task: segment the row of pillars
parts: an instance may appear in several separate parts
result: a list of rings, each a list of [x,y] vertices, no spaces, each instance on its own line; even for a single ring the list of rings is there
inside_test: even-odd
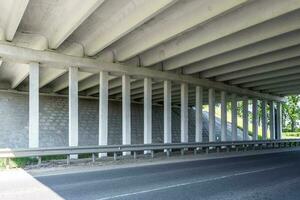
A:
[[[29,148],[39,147],[39,63],[30,63],[29,107]],[[78,146],[78,67],[69,67],[69,146]],[[100,84],[99,89],[99,145],[107,145],[108,137],[108,73],[102,71],[99,75]],[[122,144],[131,144],[131,118],[130,77],[125,74],[122,77]],[[152,78],[144,78],[144,144],[152,144]],[[165,79],[164,84],[164,143],[172,143],[171,104],[171,81]],[[188,83],[181,83],[181,142],[188,142]],[[203,88],[196,85],[196,96],[195,107],[196,113],[195,118],[196,122],[195,131],[195,142],[203,142],[203,114],[202,110],[203,104]],[[277,111],[275,115],[274,103],[270,101],[270,125],[271,139],[275,139],[275,133],[277,133],[276,139],[280,139],[281,131],[281,104],[277,102]],[[208,89],[209,109],[209,141],[212,142],[216,141],[215,128],[215,89]],[[221,90],[221,141],[226,141],[227,131],[227,93]],[[232,124],[232,141],[237,141],[237,98],[236,94],[231,94]],[[244,96],[243,103],[244,107],[243,130],[243,140],[248,140],[248,98]],[[252,108],[253,120],[253,140],[257,140],[258,130],[258,122],[257,99],[252,99],[253,104]],[[267,124],[266,101],[262,99],[262,127],[263,139],[267,139]]]

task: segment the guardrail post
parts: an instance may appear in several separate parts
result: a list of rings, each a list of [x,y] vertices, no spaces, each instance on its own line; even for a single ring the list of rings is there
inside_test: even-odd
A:
[[[135,150],[133,153],[134,160],[136,160],[137,156],[137,154]]]
[[[209,147],[207,147],[206,150],[206,154],[210,153],[209,152]]]
[[[194,155],[198,154],[197,153],[197,148],[195,148],[194,151]]]
[[[184,149],[181,149],[181,156],[185,155],[184,154]]]
[[[170,157],[170,149],[166,149],[166,153],[167,157]]]

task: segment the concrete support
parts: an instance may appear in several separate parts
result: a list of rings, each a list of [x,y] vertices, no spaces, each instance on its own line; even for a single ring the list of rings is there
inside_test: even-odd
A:
[[[164,81],[164,143],[170,143],[172,142],[171,131],[172,133],[171,118],[171,81],[166,81],[168,80]]]
[[[69,146],[78,146],[78,68],[76,67],[69,67]],[[76,159],[77,157],[77,155],[71,155],[71,158]]]
[[[252,102],[252,131],[253,133],[252,138],[253,140],[257,140],[258,138],[258,109],[257,111],[258,106],[257,101],[258,103],[257,99],[253,99]]]
[[[231,125],[232,129],[231,131],[232,137],[232,141],[236,141],[237,139],[237,99],[236,94],[232,94],[231,106],[232,112],[232,120],[231,118],[232,123]]]
[[[227,97],[226,97],[227,95],[225,91],[221,91],[221,141],[226,141],[227,139]]]
[[[267,139],[267,113],[266,108],[267,110],[266,106],[267,108],[266,104],[266,100],[262,100],[261,102],[262,116],[262,139],[265,140]]]
[[[275,139],[275,115],[274,102],[272,101],[271,100],[269,106],[270,104],[270,139],[273,140]]]
[[[122,144],[131,144],[131,108],[130,89],[130,77],[127,75],[122,75]],[[123,152],[123,155],[127,155],[131,153],[129,152]]]
[[[243,97],[243,138],[244,142],[246,140],[248,140],[248,99],[245,95],[245,97]]]
[[[181,142],[184,143],[188,142],[188,84],[186,83],[181,83]]]
[[[108,143],[108,72],[101,71],[100,73],[99,86],[99,140],[98,144],[101,145],[107,145]],[[101,153],[100,152],[99,157],[106,156],[108,155],[105,153]]]
[[[209,142],[214,142],[215,140],[215,90],[212,88],[210,88],[209,91]]]
[[[277,138],[275,138],[280,140],[281,139],[282,129],[282,106],[280,102],[277,102],[276,105],[277,109],[276,112],[277,110],[276,117],[276,125],[277,123],[276,130]]]
[[[39,64],[37,63],[30,63],[29,66],[29,148],[35,148],[39,147]]]
[[[151,144],[152,142],[152,79],[150,78],[144,78],[144,144]]]
[[[195,107],[196,111],[195,118],[195,129],[196,127],[195,134],[195,142],[203,142],[203,109],[202,111],[203,103],[203,88],[199,86],[196,86],[196,103]]]

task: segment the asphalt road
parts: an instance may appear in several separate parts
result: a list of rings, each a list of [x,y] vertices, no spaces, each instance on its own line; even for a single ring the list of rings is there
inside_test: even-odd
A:
[[[264,199],[276,199],[281,200],[296,199],[300,199],[300,151],[289,152],[269,154],[244,157],[220,159],[201,161],[195,161],[130,168],[118,169],[70,174],[36,177],[35,180],[47,188],[53,193],[57,194],[57,198],[68,199],[128,199],[153,199],[157,200],[162,199],[182,199],[186,200],[191,199]],[[28,197],[32,199],[54,199],[45,193],[43,194],[35,191],[32,197],[25,192],[23,196],[16,188],[13,193],[24,199]]]

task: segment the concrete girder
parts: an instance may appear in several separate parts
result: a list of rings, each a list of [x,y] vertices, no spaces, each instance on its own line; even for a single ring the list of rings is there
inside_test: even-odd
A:
[[[279,83],[283,82],[290,81],[298,80],[300,76],[300,73],[297,74],[289,75],[277,77],[276,78],[272,78],[264,80],[258,81],[242,84],[241,87],[248,88],[260,86],[266,85]]]
[[[119,77],[117,77],[109,81],[108,90],[109,88],[111,92],[112,91],[116,90],[120,91],[120,88],[122,84],[122,79]],[[87,89],[86,93],[88,96],[98,94],[99,92],[99,90],[97,86],[94,86],[94,87]],[[133,81],[132,79],[129,81]]]
[[[204,59],[224,53],[236,49],[270,38],[286,33],[293,31],[300,28],[299,19],[300,21],[300,12],[295,11],[295,12],[290,13],[251,27],[233,34],[199,47],[190,51],[183,53],[171,58],[164,61],[163,66],[164,70],[170,70],[174,69],[194,63]],[[283,23],[286,26],[282,26]]]
[[[181,34],[195,27],[200,24],[205,22],[247,1],[245,0],[224,0],[221,2],[218,0],[190,0],[188,1],[180,1],[159,15],[157,15],[154,19],[143,26],[139,29],[136,30],[116,44],[113,48],[108,48],[114,51],[116,56],[116,60],[120,61],[124,61],[129,59],[149,49]],[[152,0],[151,2],[152,6],[153,4]],[[168,27],[167,29],[164,27]]]
[[[137,96],[135,97],[141,96],[139,95],[143,95],[144,91],[143,88],[144,88],[143,84],[141,87],[140,83],[141,85],[140,81],[142,80],[139,80],[137,81],[133,83],[132,82],[131,93],[131,98],[133,98],[136,94]],[[152,90],[157,90],[155,89],[163,88],[163,86],[162,82],[158,83],[156,83],[152,81]],[[120,98],[121,96],[121,94],[120,93],[115,95],[116,98]]]
[[[78,91],[80,92],[93,87],[99,85],[99,74],[96,74],[92,75],[88,78],[80,82],[78,87]],[[108,76],[108,80],[111,80],[115,78],[114,76]]]
[[[277,94],[284,95],[295,95],[300,93],[300,88],[295,88],[297,89],[290,89],[285,91],[279,92],[277,92]]]
[[[300,87],[300,85],[298,84],[293,84],[295,85],[283,86],[276,88],[266,90],[266,92],[271,93],[277,93],[286,91],[290,90],[299,89]]]
[[[239,78],[257,74],[275,71],[278,70],[284,69],[288,70],[288,68],[289,68],[300,65],[300,57],[296,57],[296,58],[289,59],[272,63],[255,67],[244,70],[234,72],[218,76],[214,79],[217,81],[226,81]]]
[[[161,94],[162,98],[163,96],[163,91],[164,93],[163,86],[164,85],[160,84],[159,85],[155,87],[153,86],[152,96],[154,97],[158,95],[159,94]],[[143,93],[138,94],[132,95],[132,97],[130,98],[135,99],[143,98]],[[175,86],[174,88],[174,85],[171,89],[171,92],[177,91],[181,88],[179,86]],[[120,96],[115,96],[118,97]]]
[[[64,89],[68,88],[69,84],[68,78],[68,74],[64,74],[64,76],[62,76],[53,83],[52,88],[53,92],[58,92]],[[78,72],[78,82],[79,82],[91,76],[92,74],[93,73],[83,72]]]
[[[158,46],[140,55],[143,65],[144,66],[150,66],[185,52],[221,38],[245,29],[255,25],[279,16],[297,9],[300,7],[299,1],[265,0],[267,1],[253,1],[246,5],[226,15],[219,18],[215,19],[208,23],[175,39]]]
[[[13,79],[11,81],[11,88],[14,89],[18,87],[29,75],[29,65],[27,64],[15,63],[17,64],[14,64],[17,69],[16,73],[14,75]]]
[[[130,2],[131,6],[126,6],[122,9],[118,11],[119,15],[116,17],[107,18],[112,22],[110,23],[106,23],[110,25],[108,27],[106,24],[107,29],[101,29],[101,31],[95,31],[89,39],[85,43],[85,49],[87,55],[92,56],[96,54],[113,43],[146,22],[153,17],[163,11],[170,6],[174,4],[178,0],[153,0],[151,1],[138,1]]]
[[[297,85],[295,84],[300,85],[300,76],[299,79],[294,80],[292,81],[288,81],[277,83],[265,85],[260,86],[252,88],[254,90],[261,90],[265,91],[269,89],[277,88],[283,86],[288,86]]]
[[[62,20],[60,20],[61,22],[54,31],[49,39],[49,46],[51,49],[55,49],[59,47],[81,24],[86,19],[105,1],[103,0],[88,0],[90,1],[85,1],[85,3],[81,3],[80,6],[76,5],[76,15],[73,14],[72,16],[65,18]],[[65,10],[65,12],[73,12],[74,7],[70,6],[68,10]]]
[[[250,58],[268,53],[293,46],[300,44],[300,31],[294,31],[289,33],[285,34],[272,38],[241,48],[222,54],[209,58],[199,62],[194,63],[183,68],[183,74],[191,74],[208,70],[212,69],[232,63],[236,62]],[[208,71],[201,74],[201,76],[205,78],[214,76]]]
[[[298,73],[300,73],[300,69],[299,66],[295,66],[297,67],[290,68],[289,70],[280,70],[274,71],[271,73],[263,73],[258,75],[254,75],[237,79],[230,81],[230,84],[236,85],[237,84],[241,84],[258,81],[266,79],[278,77],[286,75],[290,75]]]
[[[270,100],[279,101],[284,101],[284,99],[280,97],[273,96],[268,94],[264,94],[245,89],[240,88],[235,86],[231,86],[223,83],[213,81],[206,79],[200,79],[192,76],[172,73],[170,72],[159,72],[156,70],[145,68],[128,66],[117,63],[102,62],[95,59],[89,58],[82,58],[60,54],[56,52],[33,50],[34,49],[23,48],[6,44],[0,44],[0,56],[4,59],[14,59],[15,61],[28,62],[33,61],[49,65],[50,66],[79,66],[80,70],[94,73],[102,71],[113,72],[128,74],[135,77],[148,77],[160,80],[168,80],[176,82],[185,82],[192,85],[196,85],[206,87],[206,88],[211,87],[217,90],[222,90],[242,95],[246,95],[250,97],[255,97],[262,98]]]
[[[66,73],[66,70],[62,69],[58,69],[52,68],[43,67],[40,71],[40,82],[39,87],[41,88],[45,86],[57,78],[61,76]]]
[[[289,59],[300,56],[299,49],[300,51],[300,45],[299,45],[276,51],[251,58],[237,62],[232,63],[213,69],[207,71],[202,73],[203,74],[212,74],[216,76],[241,70],[249,69],[250,68],[267,64]]]

